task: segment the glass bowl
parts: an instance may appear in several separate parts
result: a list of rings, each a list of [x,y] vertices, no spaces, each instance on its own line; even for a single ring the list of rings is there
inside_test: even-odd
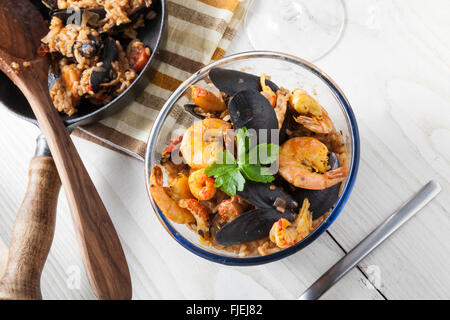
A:
[[[174,239],[188,250],[199,256],[214,262],[229,265],[244,266],[262,264],[272,262],[288,256],[302,249],[312,242],[330,226],[342,210],[350,194],[355,182],[359,163],[359,157],[360,149],[358,128],[354,114],[345,96],[331,78],[312,64],[294,56],[285,53],[266,51],[251,51],[232,55],[212,63],[196,72],[178,87],[169,98],[160,112],[150,133],[145,156],[145,173],[147,190],[153,207],[161,223]],[[182,135],[185,129],[198,120],[182,108],[184,104],[189,103],[190,85],[206,86],[209,71],[213,68],[220,68],[236,70],[254,74],[258,76],[265,72],[278,86],[292,90],[296,88],[302,88],[308,92],[313,93],[320,104],[324,106],[334,123],[336,130],[342,132],[347,151],[349,175],[342,185],[339,198],[331,211],[321,224],[304,239],[291,247],[265,256],[259,256],[239,257],[237,254],[201,244],[196,233],[184,225],[174,223],[164,216],[153,200],[149,190],[149,179],[152,167],[159,162],[162,153],[172,140]]]

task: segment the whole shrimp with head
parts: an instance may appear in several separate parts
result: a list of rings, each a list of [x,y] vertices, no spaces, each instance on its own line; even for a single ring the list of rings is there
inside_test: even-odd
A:
[[[219,152],[223,150],[224,138],[228,130],[231,130],[231,124],[220,119],[208,118],[194,124],[186,130],[181,143],[180,150],[185,161],[191,168],[196,170],[204,168],[216,160],[216,157]]]
[[[313,190],[321,190],[332,186],[344,180],[347,175],[347,171],[345,167],[340,167],[333,170],[329,170],[328,161],[328,150],[326,146],[317,139],[310,137],[296,137],[288,140],[281,146],[279,156],[279,173],[284,179],[296,187]]]
[[[325,109],[310,95],[302,89],[295,89],[292,93],[289,101],[292,106],[300,115],[294,118],[296,122],[302,125],[306,128],[316,133],[322,134],[326,134],[331,133],[334,129],[333,123]]]

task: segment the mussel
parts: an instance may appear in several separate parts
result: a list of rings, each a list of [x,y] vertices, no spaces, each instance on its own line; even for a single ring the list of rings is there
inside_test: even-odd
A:
[[[250,242],[265,237],[268,235],[273,224],[281,218],[284,218],[293,222],[295,215],[293,212],[287,211],[283,213],[271,208],[263,208],[261,209],[257,209],[246,212],[222,227],[215,235],[216,242],[222,245],[227,246]]]
[[[243,90],[249,90],[256,91],[260,92],[262,89],[260,83],[260,77],[250,74],[238,71],[218,68],[215,68],[209,71],[209,77],[213,84],[221,91],[231,96]],[[275,92],[280,88],[276,84],[269,80],[266,80],[266,84]]]
[[[57,81],[61,76],[61,74],[60,73],[56,73],[49,71],[48,76],[48,85],[49,89],[52,89],[56,83]]]
[[[206,117],[196,112],[195,113],[195,109],[199,107],[198,106],[194,104],[185,104],[184,107],[185,110],[193,116],[201,120],[205,119]]]
[[[115,73],[112,67],[112,62],[117,61],[118,59],[118,52],[119,52],[114,39],[108,36],[104,41],[104,47],[103,47],[101,60],[102,64],[101,66],[97,67],[91,72],[90,81],[90,85],[94,93],[98,93],[102,88],[101,84],[107,83],[113,80],[115,76]]]
[[[131,22],[118,25],[119,26],[114,26],[112,29],[112,31],[120,31],[124,29],[125,29],[133,24],[138,20],[141,15],[144,15],[144,19],[145,19],[147,14],[151,9],[152,8],[148,7],[145,6],[141,8],[130,14],[128,18],[132,21]]]
[[[270,183],[260,183],[249,180],[247,180],[244,187],[244,191],[238,191],[237,195],[241,198],[258,208],[274,208],[277,206],[277,202],[281,199],[285,202],[284,209],[291,210],[297,209],[299,205],[297,201],[288,194],[283,188]]]
[[[251,132],[249,133],[258,135],[254,141],[258,141],[259,143],[272,142],[272,135],[274,134],[278,135],[278,121],[274,109],[265,97],[257,91],[248,90],[244,90],[233,95],[228,104],[228,110],[235,130],[245,127]]]
[[[310,210],[312,213],[313,220],[318,218],[330,210],[339,198],[339,193],[341,182],[331,187],[321,190],[309,190],[297,188],[286,182],[286,190],[297,202],[302,203],[304,198],[308,198],[310,205]],[[331,169],[335,169],[339,167],[339,162],[337,157],[335,153],[330,153],[328,157],[329,159],[329,165]]]
[[[292,222],[295,218],[299,209],[299,206],[306,197],[310,202],[310,209],[315,220],[330,210],[337,200],[339,196],[340,184],[331,187],[323,190],[307,190],[294,187],[286,182],[285,190],[281,187],[270,184],[257,183],[251,181],[247,181],[243,192],[238,192],[238,196],[247,201],[256,207],[256,209],[244,213],[225,225],[219,230],[215,230],[215,236],[217,243],[226,246],[253,241],[264,237],[268,235],[273,224],[281,218],[284,218]],[[339,167],[339,162],[335,153],[329,153],[329,164],[332,170]],[[280,202],[285,205],[281,208],[277,208]]]
[[[77,50],[79,54],[85,58],[93,58],[98,52],[101,46],[101,41],[99,37],[96,37],[92,35],[88,35],[88,40],[84,41],[76,41],[73,47],[73,50]]]
[[[248,242],[259,239],[268,235],[273,224],[281,218],[284,218],[292,222],[295,218],[298,210],[298,203],[280,187],[274,185],[247,181],[243,192],[238,192],[239,196],[256,207],[256,209],[244,213],[225,225],[219,230],[215,232],[215,238],[218,243],[225,246]]]
[[[53,10],[57,9],[58,7],[57,2],[59,1],[57,0],[42,0],[41,3],[45,5],[48,9]]]

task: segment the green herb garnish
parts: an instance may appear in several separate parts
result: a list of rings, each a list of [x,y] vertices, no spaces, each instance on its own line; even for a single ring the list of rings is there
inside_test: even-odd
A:
[[[237,149],[237,160],[229,150],[220,151],[217,156],[217,161],[208,166],[205,170],[206,175],[215,178],[215,187],[220,189],[230,196],[235,195],[237,191],[243,191],[246,180],[264,183],[270,183],[275,179],[269,167],[265,166],[273,163],[278,159],[279,145],[263,143],[256,146],[250,150],[250,135],[246,127],[239,129],[236,135]]]

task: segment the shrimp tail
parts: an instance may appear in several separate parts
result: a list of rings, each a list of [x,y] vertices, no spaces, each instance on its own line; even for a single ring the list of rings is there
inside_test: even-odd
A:
[[[294,117],[295,121],[310,130],[317,133],[327,134],[329,133],[333,130],[333,126],[328,125],[323,121],[319,121],[317,118],[304,116],[297,116],[299,117]]]
[[[324,180],[326,185],[325,189],[326,188],[330,187],[342,181],[346,178],[347,174],[347,171],[345,167],[339,167],[339,168],[332,170],[329,171],[324,174],[325,178]]]
[[[197,223],[197,231],[200,237],[200,239],[203,243],[207,244],[210,242],[209,237],[210,239],[209,229],[210,225],[209,220],[209,216],[205,208],[198,200],[194,199],[183,199],[178,202],[179,206],[188,210],[194,217]]]

